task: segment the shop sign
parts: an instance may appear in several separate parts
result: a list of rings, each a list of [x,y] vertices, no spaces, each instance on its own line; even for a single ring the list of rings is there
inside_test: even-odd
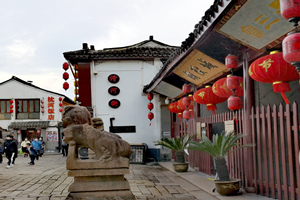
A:
[[[109,88],[108,91],[109,94],[115,96],[119,94],[120,93],[120,89],[118,87],[114,86],[113,86]]]
[[[120,102],[119,100],[115,99],[111,99],[108,104],[110,104],[108,105],[112,108],[116,108],[115,109],[119,107],[121,103]]]
[[[229,71],[229,69],[223,64],[217,61],[201,52],[197,51],[199,50],[194,49],[174,70],[173,73],[174,73],[181,77],[189,82],[193,83],[195,85],[200,86],[203,84],[205,84],[210,81],[219,76],[225,72]]]
[[[176,87],[166,82],[162,81],[158,84],[158,86],[153,90],[156,92],[164,95],[171,98],[175,98],[181,95],[182,93],[182,89]]]
[[[119,82],[120,79],[118,75],[116,74],[112,74],[108,76],[108,80],[110,83],[114,83],[114,84]]]
[[[216,27],[221,33],[247,46],[249,46],[258,50],[266,46],[270,48],[274,46],[279,43],[283,39],[284,35],[293,29],[293,27],[288,21],[283,19],[280,13],[280,0],[252,0],[250,1],[238,1],[237,3],[220,22]]]
[[[53,97],[48,97],[48,120],[54,120],[55,113],[54,108],[55,98]]]

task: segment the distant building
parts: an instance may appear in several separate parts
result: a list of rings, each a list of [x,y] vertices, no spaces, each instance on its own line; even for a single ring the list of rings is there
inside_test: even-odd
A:
[[[95,117],[102,118],[105,130],[119,134],[125,140],[131,144],[147,144],[153,157],[160,160],[159,151],[159,147],[155,147],[153,142],[160,139],[163,132],[170,132],[170,123],[162,123],[161,118],[163,110],[166,114],[169,121],[169,116],[167,106],[164,106],[164,98],[162,102],[160,96],[155,94],[151,102],[155,105],[152,111],[154,114],[154,118],[151,122],[151,127],[148,118],[149,111],[147,107],[149,101],[146,93],[143,93],[144,86],[149,83],[161,68],[170,55],[177,47],[164,44],[155,40],[150,35],[150,39],[130,46],[114,48],[106,48],[102,50],[95,50],[92,45],[90,49],[86,43],[83,44],[83,49],[75,51],[65,52],[64,56],[68,62],[72,65],[78,77],[76,85],[78,85],[78,92],[79,96],[76,97],[80,105],[89,108]]]
[[[56,150],[60,146],[61,122],[61,111],[65,105],[75,104],[72,100],[65,96],[65,95],[43,89],[36,86],[29,81],[24,81],[14,76],[10,79],[1,83],[0,84],[0,126],[2,129],[0,137],[4,138],[9,133],[14,133],[15,136],[19,143],[26,137],[30,140],[35,136],[42,137],[46,144],[45,150],[52,151]]]

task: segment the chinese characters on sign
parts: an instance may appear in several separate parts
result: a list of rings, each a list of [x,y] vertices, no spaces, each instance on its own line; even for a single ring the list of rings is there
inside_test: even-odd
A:
[[[54,108],[54,104],[55,100],[54,97],[48,97],[48,120],[54,120],[54,115],[55,117],[54,113],[55,115]]]
[[[113,96],[117,96],[120,92],[120,89],[119,88],[115,86],[111,86],[108,90],[108,93]],[[117,74],[112,74],[108,76],[108,80],[109,82],[114,84],[119,82],[120,78]],[[115,99],[111,99],[108,104],[112,108],[118,108],[120,105],[121,104],[119,100]]]
[[[202,53],[195,49],[178,65],[174,71],[174,73],[188,81],[198,86],[199,86],[208,82],[218,75],[229,70],[221,63]]]
[[[118,75],[114,74],[112,74],[108,76],[108,81],[111,83],[118,83],[120,79]]]
[[[49,141],[58,141],[58,135],[57,131],[46,131],[46,140]]]
[[[275,40],[281,37],[291,30],[293,29],[288,22],[281,17],[280,12],[280,0],[251,0],[253,1],[238,2],[233,8],[232,12],[227,12],[229,13],[226,19],[223,20],[230,19],[222,25],[220,22],[219,26],[220,32],[245,44],[253,47],[256,49],[260,49],[270,44]],[[271,45],[275,46],[275,43]],[[277,43],[279,42],[275,41]]]
[[[109,94],[115,96],[119,94],[120,93],[120,89],[118,87],[114,86],[113,86],[109,88],[108,91]]]
[[[109,106],[112,108],[118,108],[120,105],[121,104],[119,100],[115,99],[111,99],[109,102]]]

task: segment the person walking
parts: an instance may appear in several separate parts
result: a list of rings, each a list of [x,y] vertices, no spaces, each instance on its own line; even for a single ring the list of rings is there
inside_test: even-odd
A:
[[[62,142],[62,153],[64,158],[66,156],[67,158],[68,154],[68,144],[64,142],[64,138],[65,138],[63,135]]]
[[[29,144],[31,143],[26,143],[26,147],[25,152],[29,155],[30,159],[30,162],[27,164],[32,165],[36,164],[35,163],[34,161],[35,159],[38,155],[37,151],[36,151],[32,145]]]
[[[28,156],[28,155],[26,151],[27,145],[26,144],[31,142],[26,138],[28,137],[25,137],[24,141],[21,142],[21,148],[25,158],[26,157]]]
[[[36,150],[37,154],[36,156],[36,160],[39,160],[39,157],[42,143],[38,140],[38,137],[35,137],[33,141],[31,143],[32,147]]]
[[[45,142],[43,141],[43,137],[40,137],[39,140],[42,144],[41,143],[40,156],[41,158],[44,153],[45,147]]]
[[[6,141],[4,143],[4,150],[6,157],[8,160],[6,168],[9,168],[14,166],[14,163],[17,156],[18,150],[16,141],[14,140],[12,135],[8,135],[6,138]]]
[[[3,160],[2,154],[4,153],[4,143],[3,139],[0,138],[0,164],[2,164]]]

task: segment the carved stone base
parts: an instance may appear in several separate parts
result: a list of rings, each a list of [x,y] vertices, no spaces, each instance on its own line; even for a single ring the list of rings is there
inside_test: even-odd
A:
[[[119,199],[135,199],[131,192],[129,184],[127,180],[123,175],[129,173],[129,168],[120,168],[118,169],[97,169],[75,170],[69,170],[68,176],[74,176],[74,182],[70,186],[68,191],[70,192],[69,199],[87,199],[105,197],[112,197],[109,199],[114,199],[116,196]]]

